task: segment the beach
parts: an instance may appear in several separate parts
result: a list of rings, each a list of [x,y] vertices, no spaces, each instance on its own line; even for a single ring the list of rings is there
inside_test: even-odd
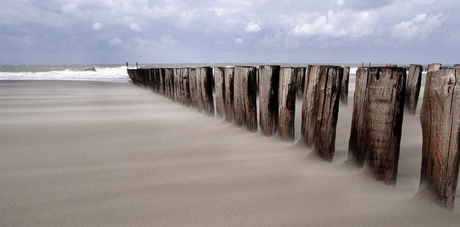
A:
[[[325,162],[303,144],[300,138],[300,99],[296,104],[296,143],[282,141],[278,136],[266,137],[259,133],[251,133],[217,116],[211,117],[128,82],[0,80],[0,209],[0,226],[457,226],[460,221],[459,192],[453,212],[438,205],[431,194],[423,188],[419,189],[422,137],[419,116],[404,115],[398,175],[396,188],[375,180],[367,167],[359,168],[347,159],[352,110],[352,95],[347,106],[340,106],[337,129],[336,152],[332,162]]]

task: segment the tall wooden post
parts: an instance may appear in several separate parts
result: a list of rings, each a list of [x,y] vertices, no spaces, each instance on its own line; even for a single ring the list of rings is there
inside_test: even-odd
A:
[[[397,174],[403,114],[404,109],[406,74],[406,69],[401,67],[371,67],[369,68],[359,68],[357,74],[357,80],[352,120],[352,125],[349,144],[349,153],[355,157],[360,165],[367,159],[377,179],[382,180],[387,184],[395,185]]]
[[[151,68],[149,74],[150,72],[149,79],[149,87],[151,87],[154,93],[159,93],[159,69],[157,68]]]
[[[422,146],[422,154],[421,183],[428,183],[436,193],[440,203],[447,208],[453,210],[459,169],[460,113],[460,69],[444,69],[446,70],[432,71],[427,73],[425,89],[420,117],[422,128],[423,141]]]
[[[279,108],[278,113],[278,130],[280,135],[283,140],[287,140],[289,141],[294,140],[295,133],[294,135],[295,126],[294,128],[295,114],[296,90],[296,79],[298,68],[287,67],[283,67],[280,69],[279,78],[280,76],[278,99]]]
[[[183,98],[182,103],[188,106],[192,105],[191,104],[190,90],[189,81],[189,76],[190,68],[182,68],[181,71],[181,95]]]
[[[201,81],[200,80],[201,90],[201,97],[204,109],[207,114],[211,115],[215,115],[213,96],[212,85],[213,87],[213,79],[212,68],[210,67],[202,67],[200,71],[200,75]]]
[[[174,97],[173,92],[174,94],[174,78],[173,69],[169,68],[166,68],[165,71],[165,94],[167,98],[173,99]]]
[[[234,117],[233,110],[234,90],[234,74],[235,68],[233,67],[226,67],[224,71],[225,97],[225,113],[226,119],[228,122],[232,122]]]
[[[179,68],[175,68],[174,71],[174,101],[178,102],[182,102],[181,89],[181,69]]]
[[[411,114],[414,115],[416,114],[417,105],[419,97],[420,90],[422,77],[422,66],[420,65],[411,64],[409,67],[409,73],[407,76],[406,86],[405,103],[406,110]]]
[[[343,68],[343,75],[341,89],[340,97],[341,103],[342,103],[346,105],[348,104],[348,97],[349,81],[350,67],[346,66],[344,67]]]
[[[225,68],[221,67],[214,67],[213,71],[214,73],[214,83],[216,103],[216,110],[217,114],[223,118],[225,118],[225,103],[224,98],[225,100],[225,95],[224,72]]]
[[[305,79],[304,91],[304,95],[302,105],[302,113],[301,134],[308,148],[309,147],[313,147],[314,143],[315,128],[316,116],[317,109],[316,108],[317,101],[316,94],[319,78],[320,71],[321,67],[317,65],[310,67]]]
[[[198,108],[198,103],[199,101],[197,91],[197,72],[196,68],[190,68],[189,73],[189,86],[190,94],[191,106],[197,108]],[[200,72],[199,70],[198,72]]]
[[[166,96],[165,93],[165,70],[166,69],[162,68],[157,69],[159,70],[159,84],[158,82],[159,86],[159,94],[165,96]]]
[[[266,136],[270,136],[274,135],[277,131],[278,125],[278,96],[280,77],[280,66],[274,65],[264,65],[259,67],[259,105],[260,123],[260,127],[262,131]]]

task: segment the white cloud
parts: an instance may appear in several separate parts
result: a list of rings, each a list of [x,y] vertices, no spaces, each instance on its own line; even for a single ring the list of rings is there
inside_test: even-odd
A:
[[[345,0],[337,0],[337,5],[340,6],[344,4]]]
[[[236,44],[242,44],[243,43],[243,39],[241,38],[236,38],[235,41]]]
[[[94,30],[98,30],[102,29],[102,24],[101,24],[98,22],[97,22],[93,24],[93,28]]]
[[[294,36],[299,36],[329,35],[335,37],[345,37],[343,36],[356,37],[367,36],[373,33],[378,19],[378,14],[374,12],[364,11],[359,12],[347,10],[334,12],[333,10],[329,10],[326,15],[322,15],[318,17],[311,23],[303,23],[294,27]]]
[[[404,21],[394,26],[391,34],[393,38],[400,39],[410,39],[418,37],[424,38],[430,35],[436,28],[440,27],[445,18],[441,12],[440,14],[434,15],[420,14],[416,16],[416,17],[409,21]]]
[[[255,33],[260,31],[261,29],[259,25],[254,23],[255,22],[251,22],[246,26],[245,30],[246,32]]]
[[[62,10],[64,14],[68,15],[72,15],[77,16],[81,15],[81,13],[80,9],[77,4],[73,3],[68,3],[70,4],[64,5],[62,6]]]
[[[142,29],[139,24],[135,23],[131,23],[129,27],[130,30],[135,31],[141,31]]]
[[[123,41],[120,39],[116,37],[117,38],[114,38],[110,40],[109,39],[109,44],[113,46],[115,46],[123,44]]]

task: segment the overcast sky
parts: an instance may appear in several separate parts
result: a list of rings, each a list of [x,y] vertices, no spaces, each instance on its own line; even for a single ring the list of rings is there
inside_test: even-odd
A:
[[[423,64],[437,62],[448,64],[460,63],[460,1],[456,0],[270,0],[101,0],[6,0],[0,4],[0,64],[29,64],[118,63],[132,62],[151,63],[210,63],[229,62],[284,63],[359,63],[363,62],[384,63],[418,63]]]

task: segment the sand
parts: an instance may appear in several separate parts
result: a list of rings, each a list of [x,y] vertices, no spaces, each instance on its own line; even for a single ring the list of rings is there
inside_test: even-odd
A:
[[[426,190],[419,190],[421,151],[421,129],[418,117],[406,115],[404,119],[402,143],[397,185],[393,187],[374,180],[367,167],[358,169],[347,157],[347,152],[352,108],[351,104],[340,107],[335,158],[332,163],[322,161],[300,141],[293,143],[281,141],[278,135],[265,137],[259,133],[251,133],[217,117],[210,117],[129,83],[50,81],[0,81],[0,226],[458,226],[460,222],[460,206],[456,205],[453,212],[440,207]],[[296,138],[299,139],[300,115],[297,110]]]

